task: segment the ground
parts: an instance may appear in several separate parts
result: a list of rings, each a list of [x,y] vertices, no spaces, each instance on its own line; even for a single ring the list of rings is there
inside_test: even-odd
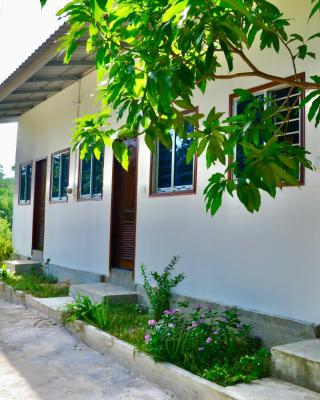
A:
[[[22,306],[8,303],[0,299],[0,400],[55,400],[59,399],[73,400],[168,400],[173,398],[170,394],[163,391],[154,385],[136,376],[130,371],[122,367],[114,360],[99,354],[78,341],[62,327],[55,322],[34,311],[26,309]]]

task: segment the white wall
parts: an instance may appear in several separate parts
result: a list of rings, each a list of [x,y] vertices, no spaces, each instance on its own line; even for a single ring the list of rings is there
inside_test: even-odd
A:
[[[138,267],[143,261],[152,269],[162,269],[173,255],[181,255],[177,270],[186,272],[186,280],[179,285],[178,292],[188,296],[231,304],[268,313],[311,322],[320,322],[320,308],[318,302],[320,277],[318,235],[320,220],[318,209],[320,194],[319,175],[313,172],[306,171],[306,185],[300,189],[292,187],[284,188],[275,201],[264,195],[260,213],[253,215],[249,214],[237,199],[225,198],[222,208],[214,219],[205,213],[203,191],[213,170],[207,171],[202,157],[198,161],[198,177],[197,194],[172,197],[149,197],[149,179],[150,153],[141,139],[139,150],[136,268],[136,282],[142,283]],[[104,174],[104,194],[103,201],[77,202],[72,196],[67,204],[48,204],[50,167],[48,177],[44,258],[51,258],[52,263],[71,268],[107,274],[108,264],[112,160],[110,150],[106,149]],[[24,115],[20,119],[18,140],[17,163],[44,156],[50,157],[51,153],[69,146],[72,121],[77,115],[78,84],[75,84]],[[218,82],[210,87],[205,97],[196,92],[196,102],[205,114],[214,105],[221,111],[228,112],[229,94],[237,87],[252,87],[265,82],[260,79],[248,79]],[[18,206],[16,187],[14,226],[14,242],[19,253],[26,255],[31,255],[32,206]],[[285,76],[292,75],[292,70],[287,53],[275,60],[272,52],[261,53],[256,51],[254,57],[260,67],[268,72]],[[293,30],[304,31],[307,18],[305,0],[279,1],[287,16],[295,20]],[[90,112],[92,105],[91,94],[95,86],[94,73],[82,80],[81,112]],[[306,126],[306,148],[312,151],[312,160],[320,155],[320,133],[307,121]],[[305,72],[309,76],[319,72],[318,60],[299,65],[299,72]],[[77,155],[71,154],[70,184],[76,182]],[[315,19],[313,28],[308,28],[311,35],[317,28]]]
[[[51,258],[51,263],[79,270],[85,270],[106,275],[108,268],[110,196],[112,155],[110,150],[106,148],[104,171],[104,195],[102,201],[76,201],[75,196],[70,195],[67,203],[49,203],[51,156],[53,152],[70,147],[71,131],[78,111],[79,83],[76,83],[22,116],[19,122],[19,126],[16,162],[17,167],[22,162],[48,156],[45,225],[44,259]],[[32,226],[33,206],[18,205],[18,180],[16,186],[14,206],[14,223],[13,227],[14,245],[18,253],[30,257],[32,242]],[[87,113],[94,112],[94,107],[91,95],[96,82],[94,73],[84,78],[81,83],[80,113]],[[78,152],[71,152],[69,186],[76,186],[78,177]],[[34,177],[34,172],[31,192],[33,201]]]
[[[249,214],[237,199],[225,197],[222,208],[214,219],[205,213],[203,191],[213,170],[207,171],[203,157],[198,160],[198,186],[196,195],[155,198],[148,197],[149,167],[149,158],[145,144],[140,145],[137,244],[137,266],[143,261],[152,269],[163,268],[172,256],[177,254],[181,256],[177,270],[186,272],[186,279],[179,286],[177,290],[180,294],[239,306],[264,312],[312,322],[320,322],[319,291],[320,276],[319,259],[320,254],[319,243],[320,214],[318,210],[320,199],[319,174],[306,171],[306,185],[300,189],[292,187],[285,188],[278,195],[276,201],[264,196],[260,213],[253,215]],[[237,87],[250,88],[266,82],[262,80],[247,78],[242,80],[223,81],[217,82],[209,88],[207,97],[197,93],[195,102],[205,114],[215,105],[219,111],[229,112],[229,94]],[[288,76],[293,74],[287,53],[275,60],[273,53],[267,51],[262,53],[255,51],[254,58],[261,69],[276,74]],[[275,3],[281,3],[286,16],[293,18],[293,30],[303,32],[307,20],[306,2],[302,0],[286,1],[282,0]],[[316,159],[320,154],[320,129],[316,130],[313,125],[306,122],[306,148],[312,151],[311,160]],[[319,72],[319,61],[310,61],[298,66],[299,72],[305,72],[309,76]],[[318,28],[316,18],[313,26],[309,30],[308,34],[314,33]],[[137,282],[142,283],[141,274],[137,273]],[[241,70],[246,71],[246,67],[242,65]]]

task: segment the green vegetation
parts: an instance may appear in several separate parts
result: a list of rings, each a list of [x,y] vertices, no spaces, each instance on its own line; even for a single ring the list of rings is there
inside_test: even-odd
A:
[[[14,180],[11,178],[5,178],[1,164],[0,167],[0,219],[7,220],[10,225],[12,224],[13,206],[13,194]],[[1,244],[0,246],[0,253],[1,251]],[[1,238],[1,232],[0,234],[0,240]],[[1,256],[0,259],[1,261]]]
[[[73,147],[82,146],[81,158],[89,151],[99,158],[105,145],[111,146],[118,161],[127,169],[129,161],[129,152],[125,142],[125,138],[143,135],[147,146],[154,152],[157,139],[170,150],[172,127],[180,138],[188,140],[190,144],[185,161],[190,162],[195,154],[204,156],[211,175],[205,194],[207,211],[214,215],[221,206],[224,196],[236,196],[251,213],[260,210],[262,193],[266,191],[273,199],[284,184],[299,186],[299,165],[313,169],[305,149],[286,140],[287,125],[296,104],[290,104],[290,90],[286,100],[277,103],[271,98],[265,103],[257,101],[247,89],[247,82],[244,78],[235,94],[246,104],[240,117],[228,119],[224,114],[225,110],[216,110],[214,101],[222,88],[215,82],[244,77],[251,77],[297,89],[301,102],[300,107],[307,106],[309,120],[320,125],[320,74],[303,77],[296,72],[304,69],[304,61],[310,62],[318,56],[312,49],[317,47],[320,36],[319,28],[308,23],[320,10],[320,0],[306,1],[305,25],[300,32],[296,32],[294,19],[287,18],[276,5],[277,1],[257,0],[69,0],[59,14],[69,22],[69,30],[60,46],[65,50],[65,63],[69,62],[80,43],[87,40],[86,51],[95,54],[98,83],[97,95],[101,101],[101,110],[95,114],[83,116],[77,119],[73,137]],[[285,76],[273,74],[276,62],[289,65]],[[272,62],[261,67],[259,53],[252,53],[256,48],[261,53],[267,53]],[[195,92],[205,95],[206,108],[198,110],[195,106],[204,102],[193,96]],[[240,145],[245,156],[242,162],[234,158],[234,150]],[[111,111],[120,121],[116,130],[110,125]],[[186,134],[186,128],[191,124],[195,130]],[[235,176],[234,180],[228,179],[228,172]],[[43,7],[49,0],[39,0]],[[275,126],[275,120],[284,122]]]
[[[68,296],[69,290],[69,285],[64,283],[65,284],[60,284],[51,276],[47,276],[40,274],[32,273],[28,273],[20,275],[14,275],[6,271],[5,267],[3,265],[1,270],[0,268],[0,279],[7,284],[17,290],[20,290],[37,297],[43,298],[54,297]]]
[[[145,290],[150,308],[150,312],[153,318],[157,320],[160,319],[164,311],[170,308],[171,293],[172,289],[178,285],[184,278],[184,274],[181,273],[172,278],[172,274],[176,265],[178,261],[178,257],[176,256],[171,259],[171,260],[167,267],[164,270],[162,274],[155,272],[147,273],[144,264],[141,265],[141,272],[144,280],[144,284],[143,286]]]
[[[13,184],[14,180],[10,178],[5,178],[3,171],[3,168],[0,164],[0,262],[9,259],[13,252],[12,239],[11,227],[12,223],[13,207]]]
[[[152,319],[136,305],[108,305],[94,303],[87,297],[77,295],[73,303],[65,305],[63,317],[65,323],[81,320],[97,327],[125,341],[134,345],[140,350],[147,352],[157,361],[168,361],[205,378],[225,386],[243,382],[247,383],[270,374],[270,353],[265,349],[261,348],[261,339],[250,335],[250,327],[240,323],[235,310],[229,310],[224,313],[220,313],[212,309],[203,310],[199,307],[192,313],[188,312],[182,313],[178,310],[166,310],[159,321]]]
[[[89,324],[91,324],[141,349],[145,349],[144,336],[145,328],[150,317],[137,305],[124,305],[102,304],[93,303],[87,296],[82,297],[77,295],[73,303],[67,304],[64,310],[64,314],[63,319],[65,323],[71,322],[77,320],[81,320]]]
[[[0,262],[10,259],[11,256],[13,252],[11,228],[9,222],[5,219],[0,218]]]
[[[251,327],[240,323],[235,308],[221,313],[211,308],[202,309],[199,304],[193,312],[182,312],[178,310],[166,310],[160,321],[149,320],[149,330],[145,337],[149,352],[156,361],[168,361],[196,374],[222,385],[230,385],[242,382],[249,382],[255,379],[269,375],[270,357],[269,352],[261,347],[261,338],[251,336]],[[181,307],[189,307],[189,304],[180,304]]]

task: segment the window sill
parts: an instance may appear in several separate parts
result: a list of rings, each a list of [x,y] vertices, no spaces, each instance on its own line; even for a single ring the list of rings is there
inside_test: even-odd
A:
[[[196,194],[196,190],[195,189],[191,189],[189,190],[177,191],[159,192],[151,192],[149,195],[149,197],[168,197],[177,196],[190,195],[194,195]]]
[[[94,197],[88,196],[89,197],[82,196],[80,196],[76,199],[79,201],[101,201],[102,199],[102,195]]]
[[[18,201],[18,205],[22,205],[23,206],[32,204],[31,203],[31,201],[23,202],[25,201]]]
[[[67,198],[57,199],[50,199],[49,202],[51,204],[62,203],[66,203],[68,202],[68,198],[66,197]]]

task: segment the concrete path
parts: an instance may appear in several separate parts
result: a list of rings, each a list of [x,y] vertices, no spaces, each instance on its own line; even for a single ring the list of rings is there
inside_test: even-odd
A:
[[[7,400],[110,400],[168,400],[173,398],[170,394],[163,391],[154,385],[136,376],[132,372],[122,367],[114,360],[101,355],[82,344],[55,322],[31,310],[27,310],[22,306],[11,304],[0,299],[0,400]]]

